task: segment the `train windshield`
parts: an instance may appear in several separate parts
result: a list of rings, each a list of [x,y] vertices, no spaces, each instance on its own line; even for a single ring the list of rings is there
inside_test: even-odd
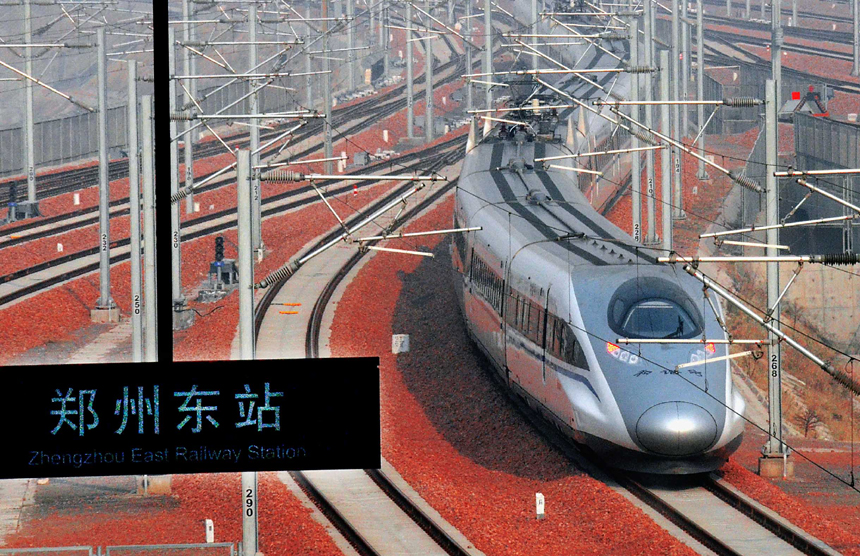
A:
[[[701,332],[695,322],[686,311],[674,302],[664,299],[647,299],[638,302],[631,306],[622,321],[621,327],[625,335],[632,338],[666,339],[690,337]]]

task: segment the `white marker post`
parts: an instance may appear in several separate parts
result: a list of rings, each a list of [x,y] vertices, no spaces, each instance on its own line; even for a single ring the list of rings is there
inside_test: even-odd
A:
[[[242,472],[241,477],[242,499],[242,507],[243,553],[247,555],[253,555],[257,553],[257,472]]]
[[[545,516],[545,498],[542,493],[538,492],[536,495],[536,515],[538,520],[542,520]]]
[[[214,524],[213,520],[209,519],[205,519],[205,537],[206,543],[214,543]]]

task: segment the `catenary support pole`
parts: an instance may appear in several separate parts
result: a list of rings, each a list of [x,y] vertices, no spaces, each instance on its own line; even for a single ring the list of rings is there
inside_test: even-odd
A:
[[[434,134],[433,123],[433,40],[422,41],[424,45],[424,141],[429,144],[433,139]],[[432,0],[427,0],[427,13],[433,13],[433,4]]]
[[[705,66],[704,43],[704,26],[703,19],[704,5],[703,0],[697,0],[697,14],[696,18],[697,26],[697,72],[696,76],[697,96],[697,100],[701,101],[704,100],[704,86]],[[706,134],[703,126],[705,122],[704,115],[704,105],[697,105],[697,126],[700,130],[701,134],[698,145],[698,152],[701,158],[705,156],[705,142]],[[704,161],[700,159],[698,173],[697,177],[701,180],[705,180],[709,179]]]
[[[854,66],[851,71],[851,75],[856,76],[860,75],[860,0],[855,0],[852,4],[854,8]]]
[[[473,26],[472,17],[472,0],[465,0],[464,36],[467,38],[464,42],[466,65],[466,73],[471,74],[473,69],[472,56],[473,54],[471,42],[473,38],[472,32]],[[474,109],[473,87],[471,80],[467,80],[465,85],[466,93],[466,108],[467,112]]]
[[[414,41],[410,40],[412,38],[413,10],[413,6],[411,2],[406,2],[406,27],[411,30],[405,31],[407,74],[407,138],[410,139],[414,138],[414,46]]]
[[[356,71],[357,57],[355,51],[355,28],[356,24],[355,19],[355,0],[346,0],[346,7],[347,17],[350,21],[347,26],[348,69],[349,90],[353,91],[357,89]]]
[[[492,25],[492,11],[491,0],[484,0],[484,25],[485,47],[483,73],[493,73],[493,48]],[[485,109],[493,109],[493,94],[491,85],[486,84],[486,96]],[[487,82],[492,82],[495,80],[490,76]]]
[[[772,80],[766,80],[766,130],[765,128],[767,173],[766,184],[766,225],[770,226],[779,223],[778,182],[772,171],[778,163],[778,125],[776,83]],[[765,449],[766,455],[782,455],[784,451],[782,440],[781,350],[778,342],[773,342],[779,337],[770,330],[767,338],[771,341],[768,347],[768,380],[769,402],[770,435]],[[779,295],[779,265],[775,262],[768,262],[766,271],[767,281],[767,306],[773,309],[773,313],[769,315],[775,328],[779,329],[779,306],[774,304]],[[766,243],[773,245],[778,244],[778,230],[774,228],[766,231]],[[779,253],[774,247],[768,247],[766,251],[767,256],[775,256]]]
[[[144,95],[141,99],[141,113],[142,171],[144,258],[144,301],[145,331],[144,358],[146,362],[157,362],[157,311],[156,290],[156,248],[154,178],[154,154],[152,110],[152,96]]]
[[[382,35],[383,39],[383,79],[387,78],[391,75],[390,58],[390,16],[388,7],[385,7],[382,12],[383,22],[383,31]]]
[[[662,223],[662,248],[667,252],[671,251],[673,240],[673,213],[671,209],[672,199],[672,188],[671,177],[673,173],[669,171],[672,156],[670,148],[663,148],[661,154],[661,171],[662,193],[661,219]],[[660,52],[660,72],[661,96],[662,100],[671,100],[669,94],[670,87],[669,52],[665,50]],[[661,106],[661,120],[662,132],[668,136],[671,132],[670,106],[665,104]]]
[[[429,143],[433,141],[434,135],[433,108],[433,63],[434,59],[433,48],[433,40],[423,41],[425,50],[425,117],[424,122],[425,142]],[[426,7],[428,13],[432,13],[433,0],[427,0]]]
[[[646,151],[646,205],[648,230],[646,235],[645,244],[653,245],[659,242],[656,229],[655,198],[656,187],[655,180],[655,160],[654,151]],[[644,42],[645,63],[646,67],[653,67],[655,61],[653,57],[653,25],[652,14],[654,10],[650,0],[645,0],[643,4],[644,8],[645,44]],[[645,101],[649,103],[653,100],[653,74],[649,73],[642,75],[645,87]],[[652,104],[646,104],[644,108],[645,114],[645,125],[650,129],[654,128],[653,108]]]
[[[326,72],[323,76],[323,89],[325,118],[324,125],[324,158],[330,159],[333,158],[332,109],[333,100],[332,96],[332,79],[330,69],[330,56],[328,55],[329,45],[328,22],[328,2],[323,1],[322,4],[322,27],[323,39],[322,49],[324,53],[323,62],[323,71]],[[329,174],[333,174],[333,163],[330,161],[324,163],[325,172]],[[259,165],[258,161],[255,165]]]
[[[860,76],[860,0],[853,0],[852,5],[854,6],[853,11],[853,66],[851,75],[856,76]]]
[[[258,536],[257,525],[258,503],[257,472],[241,472],[242,510],[242,525],[243,537],[242,544],[243,554],[250,556],[255,556],[258,552]]]
[[[682,63],[680,59],[682,35],[681,37],[680,10],[678,0],[673,0],[672,19],[672,40],[671,55],[672,59],[671,70],[673,92],[672,99],[677,100],[681,99],[681,82],[683,78],[681,69]],[[679,220],[687,217],[683,209],[681,159],[682,155],[681,150],[673,146],[672,151],[673,183],[673,218]],[[675,105],[671,106],[672,114],[672,138],[680,144],[682,138],[681,123],[681,105]]]
[[[97,30],[98,50],[98,58],[97,65],[98,77],[97,81],[99,106],[98,118],[99,188],[99,250],[100,256],[99,273],[100,295],[94,312],[95,320],[106,322],[118,320],[118,313],[110,292],[110,226],[109,213],[110,193],[108,145],[107,132],[107,113],[108,109],[107,92],[107,79],[106,34],[103,26]],[[111,316],[116,310],[116,318]]]
[[[181,269],[181,244],[180,203],[170,205],[171,223],[171,279],[172,289],[171,293],[174,311],[173,318],[173,329],[182,329],[186,327],[183,319],[194,313],[185,310],[186,301],[182,292]],[[178,139],[173,139],[170,144],[170,184],[171,196],[177,195],[179,188]],[[172,27],[168,29],[169,46],[168,55],[168,71],[171,76],[176,75],[175,66],[175,31]],[[177,81],[174,77],[169,80],[169,105],[170,113],[176,113],[176,92]],[[171,119],[170,124],[170,137],[177,137],[177,123]]]
[[[637,242],[642,242],[641,197],[641,157],[639,151],[634,150],[631,154],[631,183],[632,205],[632,237]],[[630,65],[637,68],[640,64],[638,32],[639,26],[638,17],[633,16],[630,22]],[[631,101],[639,101],[639,74],[634,73],[630,75],[631,81]],[[631,105],[630,111],[631,116],[637,120],[641,119],[641,108],[637,105]],[[638,149],[640,145],[637,135],[631,133],[631,148]],[[583,111],[582,106],[578,110]]]
[[[132,362],[143,362],[143,298],[141,274],[141,237],[140,220],[141,216],[139,158],[137,84],[137,60],[128,60],[128,101],[127,124],[128,146],[129,182],[130,216],[130,256],[131,278],[131,313],[132,335]]]
[[[254,306],[253,275],[253,251],[251,225],[252,194],[251,187],[250,152],[241,149],[237,153],[237,174],[238,248],[239,304],[240,360],[254,360]]]
[[[771,46],[772,78],[775,83],[777,111],[781,105],[781,88],[782,84],[781,71],[782,46],[783,40],[783,31],[781,23],[781,0],[772,0],[772,41]]]
[[[26,160],[27,198],[34,209],[37,200],[36,191],[35,165],[34,130],[33,81],[25,78],[24,82],[25,102],[25,124],[24,129],[26,149]],[[24,0],[24,22],[25,32],[24,36],[25,44],[32,44],[31,19],[31,13],[30,0]],[[25,65],[25,74],[33,76],[32,57],[32,47],[24,47]]]
[[[746,0],[745,5],[745,13],[744,17],[748,20],[751,18],[751,0]]]
[[[305,63],[305,70],[308,75],[306,77],[306,104],[308,108],[313,108],[316,104],[313,93],[313,67],[313,62],[310,48],[306,48]],[[308,2],[305,11],[305,16],[307,19],[311,19],[311,2]],[[308,33],[307,43],[311,42],[310,36],[313,28],[309,25],[307,25]]]
[[[384,40],[385,28],[384,13],[383,15],[384,7],[384,2],[378,2],[377,5],[378,12],[379,34],[379,45],[380,49],[385,49],[387,46]],[[325,6],[322,8],[325,9]]]
[[[373,45],[374,41],[375,10],[373,1],[369,0],[368,3],[369,20],[368,39],[368,45]]]
[[[539,17],[538,12],[538,0],[531,0],[531,34],[534,35],[531,39],[531,44],[533,48],[537,48],[538,42],[538,37],[536,36],[538,34],[538,21]],[[533,70],[538,70],[540,58],[537,56],[531,56],[531,65]]]
[[[689,23],[688,10],[688,2],[685,0],[681,0],[681,12],[682,58],[682,90],[683,100],[690,100],[690,93],[689,89],[691,78],[691,27]],[[681,137],[685,137],[689,132],[689,110],[687,106],[681,108],[682,115],[681,130]]]
[[[259,179],[252,175],[252,233],[254,249],[259,259],[263,257],[264,247],[262,239],[262,203],[261,199],[262,193]],[[256,3],[250,3],[248,14],[249,39],[251,43],[248,48],[249,73],[253,72],[257,64],[257,7]],[[249,120],[250,132],[250,141],[249,145],[251,165],[255,167],[260,165],[260,156],[259,152],[260,140],[260,121]],[[249,97],[249,109],[251,114],[259,114],[259,94],[255,92]],[[250,79],[251,88],[255,87],[256,82]]]
[[[196,133],[192,132],[187,134],[184,139],[185,187],[193,187],[194,176],[193,171],[193,137]],[[190,21],[189,0],[182,0],[183,28],[184,41],[193,41],[193,27]],[[183,57],[183,70],[186,75],[193,75],[194,71],[192,67],[192,53],[188,48],[182,49]],[[184,83],[183,96],[183,106],[188,106],[192,104],[192,87],[196,85],[196,80],[190,80]],[[193,191],[186,198],[186,214],[190,214],[194,212],[194,208]],[[186,123],[187,128],[191,127],[193,123],[190,121]]]

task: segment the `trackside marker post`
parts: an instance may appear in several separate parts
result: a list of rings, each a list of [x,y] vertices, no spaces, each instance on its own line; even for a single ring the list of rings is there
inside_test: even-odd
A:
[[[544,519],[545,515],[545,498],[542,493],[538,492],[535,496],[536,496],[536,516],[538,520]]]

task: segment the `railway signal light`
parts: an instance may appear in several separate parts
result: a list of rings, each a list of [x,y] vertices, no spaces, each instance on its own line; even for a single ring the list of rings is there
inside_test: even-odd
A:
[[[223,236],[219,236],[215,238],[215,259],[216,263],[221,263],[224,258],[224,240]]]

